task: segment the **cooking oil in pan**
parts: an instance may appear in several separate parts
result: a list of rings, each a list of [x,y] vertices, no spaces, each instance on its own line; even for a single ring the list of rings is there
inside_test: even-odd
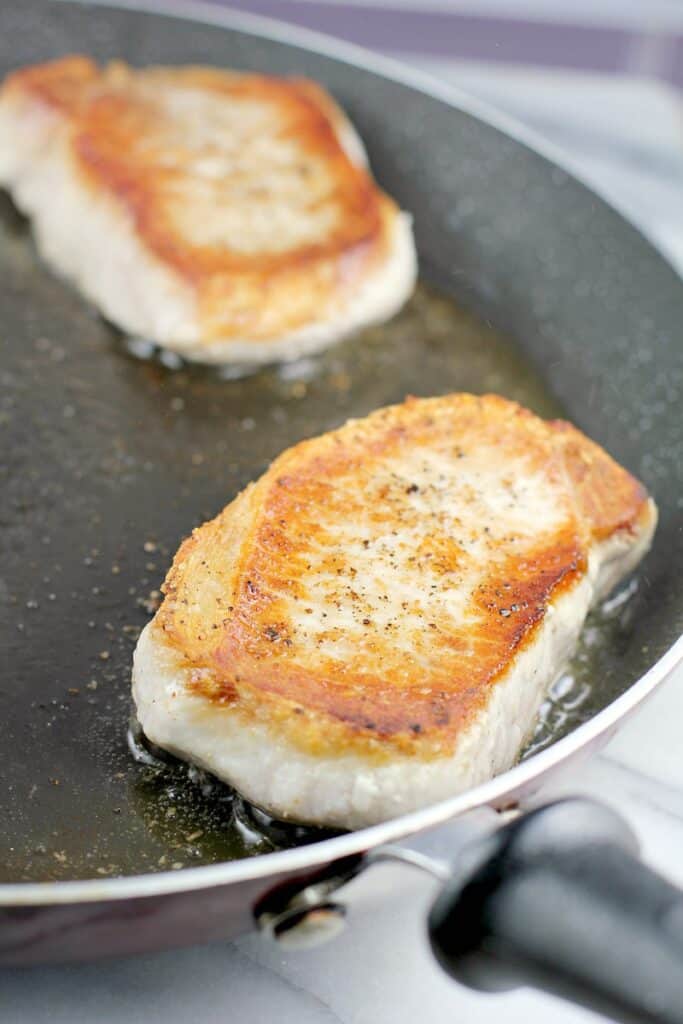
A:
[[[630,621],[635,611],[639,580],[633,577],[588,617],[573,657],[564,671],[551,687],[539,711],[532,736],[521,754],[521,759],[526,759],[552,743],[589,718],[604,705],[600,702],[595,703],[601,687],[615,686],[613,650],[618,649],[628,634]]]

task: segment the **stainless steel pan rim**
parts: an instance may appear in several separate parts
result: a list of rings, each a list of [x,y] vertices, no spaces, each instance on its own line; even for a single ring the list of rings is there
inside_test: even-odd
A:
[[[683,661],[683,637],[679,638],[658,662],[613,703],[557,743],[500,776],[457,797],[373,827],[305,847],[259,855],[251,859],[154,874],[99,880],[7,884],[0,886],[0,906],[28,906],[83,903],[156,896],[228,885],[234,882],[297,871],[320,864],[334,861],[430,828],[481,805],[501,805],[507,796],[519,792],[583,750],[604,742],[620,720],[640,705]],[[286,26],[270,19],[241,12],[217,9],[204,3],[167,0],[163,6],[131,0],[88,0],[89,4],[142,11],[219,25],[257,36],[297,44],[308,49],[375,72],[441,100],[484,121],[537,152],[586,185],[628,221],[628,215],[567,165],[565,157],[553,146],[507,116],[453,87],[444,85],[424,74],[361,48],[309,30]]]

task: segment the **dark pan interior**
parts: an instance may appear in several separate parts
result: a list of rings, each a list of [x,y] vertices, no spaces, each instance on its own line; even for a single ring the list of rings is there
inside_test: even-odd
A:
[[[416,90],[305,50],[210,26],[127,11],[26,1],[0,10],[0,71],[74,51],[133,62],[199,62],[311,76],[325,83],[348,110],[366,141],[377,177],[414,215],[424,277],[428,281],[396,323],[351,340],[317,360],[239,380],[141,358],[145,346],[126,347],[120,335],[38,263],[28,229],[5,197],[0,197],[0,301],[2,465],[0,590],[3,669],[0,691],[2,760],[0,860],[3,880],[91,877],[135,873],[253,853],[272,847],[226,790],[189,780],[177,767],[158,770],[135,763],[125,746],[130,658],[137,633],[153,609],[162,577],[178,542],[195,524],[214,514],[284,446],[407,394],[499,390],[548,415],[561,410],[647,482],[662,510],[657,541],[624,612],[598,625],[601,642],[585,651],[576,677],[591,685],[580,716],[566,718],[558,705],[550,738],[609,703],[656,661],[681,633],[681,437],[683,287],[673,271],[630,226],[566,173],[486,123]]]

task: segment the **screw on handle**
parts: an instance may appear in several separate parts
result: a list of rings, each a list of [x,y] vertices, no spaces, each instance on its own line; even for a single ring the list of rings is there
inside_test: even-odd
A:
[[[620,817],[599,803],[572,798],[542,807],[501,828],[474,851],[465,877],[457,877],[447,884],[430,912],[429,927],[431,943],[438,960],[450,975],[474,988],[490,991],[527,984],[553,992],[625,1022],[683,1024],[683,893],[637,860],[634,836]]]

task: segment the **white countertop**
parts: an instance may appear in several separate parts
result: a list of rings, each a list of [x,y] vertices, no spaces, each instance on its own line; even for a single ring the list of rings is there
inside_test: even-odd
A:
[[[347,888],[344,899],[350,909],[348,929],[325,948],[285,955],[256,935],[225,945],[80,967],[6,971],[0,974],[0,1013],[3,1024],[220,1024],[234,1020],[286,1024],[454,1024],[550,1024],[585,1024],[596,1016],[528,990],[497,996],[479,996],[452,983],[431,960],[425,937],[425,912],[435,892],[435,882],[403,867],[377,867]],[[437,70],[530,123],[567,150],[573,163],[651,234],[683,267],[683,149],[678,96],[666,87],[628,79],[505,70],[477,65],[450,65]],[[564,791],[589,793],[619,808],[638,832],[647,859],[683,886],[683,763],[679,740],[683,709],[683,671],[678,671],[600,756],[565,778]]]

